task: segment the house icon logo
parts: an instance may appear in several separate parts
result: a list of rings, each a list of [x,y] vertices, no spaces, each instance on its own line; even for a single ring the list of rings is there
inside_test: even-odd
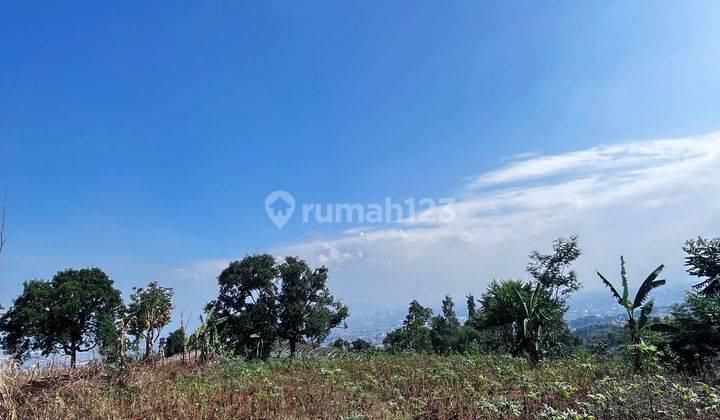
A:
[[[295,200],[291,194],[285,191],[275,191],[267,195],[265,202],[265,209],[271,221],[275,224],[278,229],[282,229],[289,220],[293,213],[295,208]]]

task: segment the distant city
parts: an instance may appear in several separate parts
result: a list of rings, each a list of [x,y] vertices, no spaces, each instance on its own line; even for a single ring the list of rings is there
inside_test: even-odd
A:
[[[347,321],[345,326],[334,329],[325,341],[329,343],[338,338],[349,340],[363,338],[377,345],[381,344],[384,337],[388,332],[400,326],[405,318],[407,311],[407,305],[393,309],[387,309],[373,308],[372,305],[350,304],[351,314]],[[620,323],[625,316],[623,311],[611,297],[609,291],[601,289],[577,292],[569,301],[569,309],[566,315],[569,325],[572,330],[596,324]],[[655,311],[656,316],[668,316],[673,305],[680,302],[687,290],[691,287],[691,282],[681,284],[671,284],[655,290],[653,296],[656,302]],[[467,318],[466,298],[457,296],[455,300],[455,307],[459,320],[463,323]],[[440,311],[439,301],[435,304],[429,305],[436,314]]]

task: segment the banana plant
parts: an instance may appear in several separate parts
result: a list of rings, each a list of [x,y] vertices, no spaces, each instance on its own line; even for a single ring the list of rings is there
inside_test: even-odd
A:
[[[597,270],[597,274],[603,282],[610,290],[617,301],[627,312],[627,326],[630,336],[631,343],[634,350],[634,369],[639,372],[642,368],[642,356],[641,345],[644,344],[643,337],[648,330],[662,330],[665,324],[650,324],[650,316],[654,307],[654,300],[647,301],[649,294],[652,290],[665,284],[667,280],[657,278],[665,266],[663,265],[658,266],[643,282],[632,300],[630,298],[624,257],[621,255],[621,272],[622,294]],[[639,315],[635,315],[639,309]]]
[[[205,317],[200,316],[201,325],[196,329],[189,341],[195,342],[195,346],[200,352],[200,362],[206,362],[213,356],[217,354],[221,346],[220,336],[218,330],[219,325],[226,321],[227,317],[218,317],[216,314],[216,307],[212,306],[207,312]]]
[[[519,302],[522,306],[522,312],[523,318],[522,323],[523,341],[522,339],[523,346],[529,355],[532,361],[536,364],[540,359],[540,337],[543,314],[541,307],[540,296],[542,289],[539,282],[531,294],[523,294],[515,287],[515,292]]]

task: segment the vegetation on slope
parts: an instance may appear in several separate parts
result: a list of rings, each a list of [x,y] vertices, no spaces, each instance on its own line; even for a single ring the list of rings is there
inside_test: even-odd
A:
[[[1,386],[0,415],[4,418],[145,418],[150,417],[179,418],[297,417],[308,418],[381,418],[442,417],[590,419],[613,418],[717,418],[720,414],[720,389],[694,378],[670,374],[632,375],[632,365],[618,360],[600,361],[588,355],[546,361],[533,365],[523,358],[469,354],[445,356],[409,353],[400,355],[372,352],[329,359],[309,358],[281,359],[264,362],[250,362],[232,358],[207,365],[174,363],[138,366],[123,373],[113,373],[106,370],[80,369],[71,374],[51,371],[44,376],[28,374],[4,377]]]

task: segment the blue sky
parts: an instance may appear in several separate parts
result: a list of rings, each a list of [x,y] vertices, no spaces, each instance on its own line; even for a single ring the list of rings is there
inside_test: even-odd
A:
[[[717,173],[718,136],[702,137],[720,130],[720,7],[714,2],[456,2],[440,5],[436,2],[139,2],[48,4],[29,1],[4,5],[0,18],[0,187],[8,188],[8,243],[0,258],[0,302],[6,306],[28,278],[46,278],[66,267],[101,266],[127,295],[132,286],[158,280],[177,289],[176,305],[196,313],[216,291],[212,279],[225,261],[256,252],[297,253],[313,262],[330,265],[332,288],[347,301],[403,305],[411,297],[431,298],[444,290],[458,294],[479,289],[495,276],[521,276],[527,253],[561,234],[580,233],[587,248],[584,274],[599,266],[615,273],[619,252],[626,252],[640,274],[665,261],[682,278],[681,240],[700,234],[716,236],[718,204],[711,181]],[[590,174],[609,183],[581,185],[585,192],[610,192],[637,180],[620,198],[608,195],[602,204],[588,209],[586,195],[571,203],[553,202],[567,212],[561,223],[549,223],[546,212],[523,214],[522,230],[500,231],[509,222],[468,213],[457,227],[458,243],[427,234],[427,250],[385,239],[427,233],[408,225],[379,227],[377,246],[358,245],[347,231],[355,226],[290,223],[280,231],[266,218],[263,200],[270,191],[287,190],[300,202],[367,203],[392,198],[458,196],[461,202],[485,206],[488,201],[515,204],[490,208],[495,215],[511,217],[517,206],[536,206],[508,199],[506,189],[556,185],[562,195],[575,197],[566,182]],[[655,207],[630,207],[648,191],[655,193]],[[642,156],[617,167],[606,163],[638,154]],[[642,181],[669,179],[650,191]],[[545,199],[559,198],[558,191],[539,191]],[[676,139],[674,144],[652,143],[657,139]],[[692,165],[695,172],[666,164]],[[602,147],[633,144],[619,151]],[[552,170],[538,173],[537,164]]]

